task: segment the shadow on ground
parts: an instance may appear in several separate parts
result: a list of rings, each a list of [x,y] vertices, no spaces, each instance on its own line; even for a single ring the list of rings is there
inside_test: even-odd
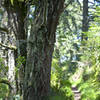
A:
[[[68,96],[65,95],[65,93],[59,90],[52,88],[51,90],[50,97],[49,95],[48,99],[45,100],[73,100],[73,96],[68,97]]]

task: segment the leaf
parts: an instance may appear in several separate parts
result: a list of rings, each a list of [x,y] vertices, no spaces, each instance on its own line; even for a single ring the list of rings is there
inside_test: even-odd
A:
[[[14,5],[14,0],[10,0],[12,5]]]

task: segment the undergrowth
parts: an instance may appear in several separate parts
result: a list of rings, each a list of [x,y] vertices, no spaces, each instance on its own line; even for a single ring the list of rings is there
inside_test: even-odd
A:
[[[81,100],[100,100],[100,83],[98,79],[97,81],[97,77],[95,72],[93,71],[89,72],[89,70],[85,69],[87,70],[83,72],[85,73],[82,74],[82,78],[81,76],[79,80],[81,80],[81,81],[77,83],[76,81],[77,84],[77,88],[78,87],[81,93]]]
[[[71,87],[71,83],[69,79],[69,75],[67,71],[68,71],[67,68],[67,66],[61,66],[63,67],[59,66],[58,61],[57,59],[53,59],[52,67],[53,65],[52,69],[51,76],[51,88],[52,86],[51,93],[49,99],[50,100],[74,100],[73,97],[73,95]]]

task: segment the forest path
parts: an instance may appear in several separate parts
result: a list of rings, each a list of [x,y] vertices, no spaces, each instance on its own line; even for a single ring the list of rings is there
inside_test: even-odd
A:
[[[77,85],[73,84],[72,87],[72,91],[74,94],[74,100],[81,100],[81,94],[77,87]],[[80,78],[82,73],[83,73],[83,69],[80,67],[76,73],[72,76],[72,79],[74,83],[78,83],[76,82],[79,81]]]
[[[76,86],[72,86],[72,91],[74,94],[74,100],[80,100],[81,98],[81,94],[79,90],[78,90]]]

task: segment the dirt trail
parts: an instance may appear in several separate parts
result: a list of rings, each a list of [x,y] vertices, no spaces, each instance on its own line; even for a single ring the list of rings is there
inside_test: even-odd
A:
[[[72,86],[72,91],[74,94],[74,100],[81,100],[80,97],[81,99],[81,94],[79,90],[78,90],[76,86]]]
[[[72,91],[74,94],[74,100],[81,100],[81,94],[77,87],[74,85],[72,87]],[[83,72],[83,68],[80,67],[78,70],[72,77],[73,82],[75,82],[75,83],[79,80],[81,75]]]

